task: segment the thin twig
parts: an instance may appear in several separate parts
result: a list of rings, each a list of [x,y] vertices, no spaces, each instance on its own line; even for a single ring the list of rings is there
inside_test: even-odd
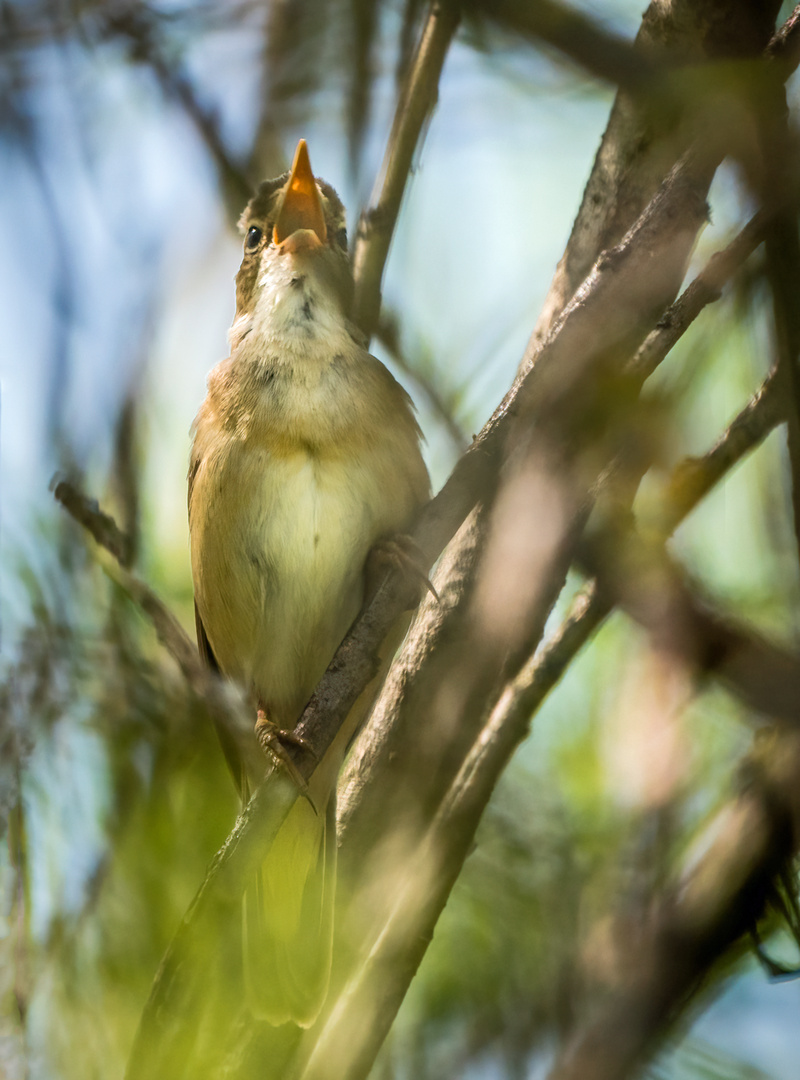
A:
[[[101,511],[96,500],[89,498],[67,481],[55,478],[52,485],[54,497],[61,503],[71,516],[90,532],[96,542],[106,549],[123,566],[128,565],[132,546],[130,538],[119,529],[113,518]]]
[[[663,538],[669,536],[688,513],[730,470],[732,464],[737,462],[785,417],[777,381],[774,372],[765,381],[755,396],[735,419],[714,447],[702,458],[688,457],[672,471],[661,506],[648,515],[645,528],[654,531]]]
[[[429,402],[434,413],[440,418],[452,441],[456,450],[461,454],[469,443],[469,439],[456,418],[452,400],[453,395],[442,389],[431,376],[422,371],[418,365],[411,362],[401,346],[398,319],[384,311],[381,316],[376,336],[398,368],[410,376],[423,391]]]
[[[117,36],[130,42],[131,60],[147,63],[154,73],[165,95],[178,102],[204,142],[218,169],[226,199],[233,213],[238,214],[253,192],[254,185],[243,166],[234,160],[222,138],[217,117],[199,101],[195,89],[187,76],[173,60],[167,60],[159,37],[156,15],[145,5],[122,4],[102,9],[101,30],[107,36]]]
[[[245,756],[252,747],[252,726],[245,721],[243,704],[228,684],[202,662],[198,649],[169,608],[148,585],[128,569],[122,557],[128,549],[127,540],[112,518],[101,510],[95,500],[89,498],[68,481],[62,480],[55,485],[54,495],[75,520],[84,527],[100,546],[98,561],[106,574],[137,605],[153,626],[159,641],[177,664],[191,690],[204,704],[222,739],[233,739]]]
[[[407,181],[425,124],[437,102],[439,81],[445,57],[459,21],[458,4],[453,0],[432,0],[429,12],[407,81],[398,103],[381,172],[378,177],[369,208],[362,214],[357,230],[353,259],[356,286],[353,310],[353,319],[370,337],[377,325],[381,301],[381,285],[384,268]]]
[[[67,480],[60,480],[54,486],[53,495],[74,519],[86,529],[98,544],[114,558],[114,562],[103,561],[103,568],[142,610],[152,622],[159,640],[177,663],[188,683],[199,696],[205,695],[209,688],[209,676],[202,664],[198,651],[173,614],[148,585],[127,569],[129,561],[130,538],[120,530],[112,517],[101,510],[97,501],[88,497]]]
[[[705,307],[720,298],[723,287],[763,241],[769,217],[764,211],[758,211],[724,250],[715,253],[697,276],[659,320],[658,324],[641,345],[630,364],[630,372],[642,382],[650,376]]]
[[[767,49],[767,55],[779,64],[786,66],[786,74],[780,73],[781,80],[785,82],[800,63],[800,4],[798,4],[772,39]]]

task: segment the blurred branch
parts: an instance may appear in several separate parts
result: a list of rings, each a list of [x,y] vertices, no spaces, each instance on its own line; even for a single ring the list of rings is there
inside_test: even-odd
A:
[[[60,480],[55,482],[53,489],[54,496],[74,519],[86,529],[100,546],[104,548],[123,566],[129,563],[132,544],[130,538],[121,531],[112,517],[102,512],[96,500],[89,498],[67,481]]]
[[[614,939],[618,944],[615,968],[627,974],[591,1017],[576,1029],[550,1073],[550,1080],[624,1080],[638,1074],[645,1059],[691,998],[708,983],[711,967],[736,943],[751,933],[770,898],[773,881],[797,849],[800,824],[797,777],[800,766],[800,737],[794,732],[781,731],[757,747],[745,766],[743,789],[710,823],[687,860],[682,878],[671,888],[650,898],[646,920],[620,910]]]
[[[642,382],[650,376],[705,307],[720,298],[723,287],[738,269],[763,241],[770,215],[762,211],[757,212],[725,249],[714,254],[704,268],[658,321],[656,328],[648,335],[631,361],[630,373]]]
[[[220,132],[217,117],[199,101],[194,87],[186,75],[180,69],[175,59],[166,59],[158,33],[158,18],[147,4],[127,3],[105,5],[102,12],[103,32],[108,37],[119,37],[128,41],[132,61],[146,63],[153,71],[165,95],[178,103],[201,137],[217,167],[229,213],[236,218],[252,194],[255,185],[241,164],[236,162],[225,145]]]
[[[140,1019],[125,1074],[126,1080],[150,1080],[154,1077],[182,1078],[206,1075],[207,1062],[195,1060],[195,1038],[206,1019],[222,1033],[224,1016],[237,1013],[243,1001],[220,1000],[220,987],[216,985],[212,973],[224,959],[240,947],[241,896],[299,795],[298,789],[286,772],[266,763],[266,778],[243,809],[231,833],[210,865],[205,878],[164,955]]]
[[[209,692],[210,674],[203,666],[198,652],[174,615],[150,588],[127,569],[130,561],[131,542],[129,537],[120,531],[113,518],[101,511],[96,500],[89,498],[68,481],[62,480],[55,484],[54,496],[74,519],[85,528],[99,545],[113,556],[114,562],[103,561],[103,568],[141,609],[153,625],[159,640],[176,662],[187,681],[198,696],[203,697]]]
[[[127,542],[128,561],[120,560],[127,568],[136,561],[139,544],[140,522],[140,502],[138,457],[137,416],[139,401],[139,388],[133,383],[128,389],[114,427],[114,447],[112,463],[112,480],[121,509],[123,525],[121,532]]]
[[[395,364],[412,379],[423,391],[433,411],[441,420],[458,452],[463,452],[469,442],[466,433],[461,427],[456,417],[452,399],[454,395],[439,386],[435,380],[435,373],[429,375],[421,369],[420,365],[409,360],[401,345],[399,321],[395,315],[384,311],[381,315],[379,324],[376,331],[377,338],[390,355]]]
[[[632,530],[623,534],[617,529],[582,545],[579,555],[580,566],[598,579],[600,589],[649,632],[655,648],[682,660],[698,673],[711,675],[721,680],[753,710],[763,716],[795,725],[800,723],[800,655],[781,648],[717,613],[697,597],[680,568],[668,556],[661,537],[646,538]]]
[[[765,236],[766,274],[772,295],[777,376],[782,386],[786,407],[794,532],[798,553],[800,557],[800,238],[795,197],[800,156],[797,138],[790,129],[785,87],[776,79],[765,88],[757,103],[759,108],[761,157],[757,173],[762,200],[772,209]]]
[[[347,129],[351,174],[356,177],[365,138],[370,106],[370,92],[372,81],[373,52],[376,42],[378,6],[371,0],[350,0],[349,9],[352,39],[349,54],[349,59],[353,73],[349,89],[347,107]]]
[[[800,4],[798,4],[784,23],[771,39],[767,49],[767,55],[781,65],[785,65],[786,72],[781,71],[779,77],[783,83],[800,63]]]
[[[660,508],[647,518],[644,528],[655,532],[663,538],[669,536],[688,513],[750,449],[755,446],[784,419],[784,407],[774,372],[767,379],[754,397],[734,420],[712,449],[702,458],[688,457],[673,470]]]
[[[28,1011],[33,988],[31,956],[31,883],[28,833],[25,802],[23,797],[22,766],[19,753],[15,753],[14,763],[16,786],[14,802],[8,817],[8,843],[9,859],[14,877],[13,895],[9,922],[13,923],[12,935],[14,972],[13,995],[18,1013],[20,1030],[24,1043],[26,1034]]]
[[[534,42],[543,42],[555,48],[590,74],[632,92],[666,90],[664,78],[672,68],[659,57],[652,57],[576,9],[552,0],[537,0],[536,4],[523,3],[518,0],[469,0],[464,13],[483,18]]]
[[[456,0],[432,0],[416,53],[400,96],[382,168],[373,191],[370,207],[362,213],[357,230],[353,254],[353,263],[356,286],[353,310],[354,320],[370,337],[377,325],[380,308],[382,276],[407,181],[425,124],[436,104],[439,80],[447,51],[457,28],[460,13]]]
[[[532,363],[542,342],[603,249],[618,243],[657,191],[663,178],[698,137],[698,112],[713,95],[685,95],[677,106],[653,108],[653,97],[621,89],[617,96],[564,254],[561,259],[521,365],[521,370]],[[756,7],[743,1],[722,4],[715,0],[652,0],[645,12],[633,49],[652,68],[666,70],[689,64],[698,72],[700,61],[753,58],[769,45],[780,3],[776,0]],[[795,23],[784,27],[780,43],[773,38],[770,55],[781,56],[787,75],[796,61]],[[617,40],[598,49],[600,55],[617,55]],[[552,43],[567,52],[570,46],[568,33]],[[527,10],[536,11],[538,5],[519,5],[524,11],[517,17],[528,20]],[[581,26],[581,35],[595,32]]]
[[[442,802],[427,836],[414,860],[415,872],[401,891],[367,960],[339,995],[337,1006],[322,1031],[316,1036],[313,1054],[301,1080],[323,1080],[328,1061],[348,1062],[348,1078],[365,1076],[433,936],[434,928],[474,841],[475,831],[498,780],[520,742],[527,736],[533,716],[586,642],[614,607],[611,596],[591,582],[577,597],[560,628],[507,683]],[[719,480],[768,434],[779,420],[773,381],[768,381],[705,456],[679,465],[662,499],[657,518],[675,528]],[[688,469],[695,479],[689,489],[684,482]]]

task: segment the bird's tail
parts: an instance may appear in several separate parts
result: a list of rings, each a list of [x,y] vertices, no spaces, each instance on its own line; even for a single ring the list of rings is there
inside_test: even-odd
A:
[[[306,798],[298,798],[280,830],[252,885],[247,888],[243,902],[243,953],[246,990],[249,1008],[254,1015],[276,1026],[291,1021],[302,1027],[309,1027],[317,1017],[327,993],[331,962],[336,863],[335,791],[318,813]]]
[[[403,614],[384,643],[379,673],[356,701],[340,731],[309,781],[309,798],[299,797],[280,829],[258,874],[245,892],[243,903],[243,960],[248,1005],[252,1014],[277,1026],[291,1021],[302,1027],[311,1027],[321,1010],[327,994],[331,967],[336,876],[336,781],[347,747],[368,713],[410,619],[410,614]],[[243,800],[247,801],[249,784],[245,775],[242,781]]]

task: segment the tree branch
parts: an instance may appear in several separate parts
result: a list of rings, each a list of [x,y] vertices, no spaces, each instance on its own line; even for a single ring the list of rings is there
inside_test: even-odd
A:
[[[696,138],[697,107],[703,104],[686,95],[677,109],[652,108],[649,98],[623,89],[618,93],[564,255],[560,262],[520,367],[525,369],[603,248],[617,244],[657,191],[664,177]],[[645,13],[633,48],[651,64],[676,69],[681,64],[697,65],[700,60],[755,56],[768,45],[779,6],[776,2],[760,5],[720,3],[716,0],[652,0]],[[794,45],[796,29],[785,27],[786,43],[769,46],[788,70],[797,61]],[[569,44],[568,40],[553,43],[566,51]]]
[[[377,326],[380,309],[382,275],[414,155],[417,151],[424,126],[436,104],[439,80],[446,54],[460,19],[457,0],[432,0],[427,19],[398,104],[383,164],[374,189],[370,207],[362,213],[357,230],[353,259],[356,286],[352,317],[369,337]]]
[[[771,643],[727,618],[723,618],[697,597],[680,569],[668,556],[661,538],[646,539],[632,531],[622,535],[619,529],[583,545],[579,553],[579,564],[598,580],[600,588],[609,592],[609,598],[647,630],[656,648],[683,661],[700,674],[707,674],[719,679],[757,713],[778,721],[800,725],[800,655]]]
[[[800,765],[800,739],[796,732],[775,733],[769,744],[752,754],[743,773],[749,778],[741,793],[716,816],[699,838],[680,879],[658,897],[650,897],[646,921],[627,911],[618,912],[616,931],[608,938],[619,943],[614,969],[627,973],[592,1016],[579,1026],[562,1051],[550,1075],[550,1080],[621,1080],[634,1075],[694,995],[708,983],[711,968],[735,944],[752,931],[765,909],[776,875],[797,850],[800,825],[797,776]]]
[[[77,522],[87,529],[97,543],[104,548],[124,567],[129,564],[132,545],[130,538],[120,530],[112,517],[102,512],[96,500],[90,499],[67,481],[55,476],[50,484],[55,498]]]
[[[472,0],[465,6],[468,15],[491,21],[533,42],[542,42],[554,48],[589,74],[631,92],[667,92],[666,77],[672,68],[662,56],[652,56],[602,26],[578,10],[553,0],[538,0],[535,5],[521,3],[517,0]]]
[[[337,1004],[323,1029],[314,1035],[314,1048],[301,1080],[324,1080],[329,1063],[335,1062],[339,1074],[355,1080],[366,1075],[432,939],[435,926],[473,843],[477,826],[499,778],[520,742],[528,735],[532,717],[588,639],[613,608],[612,599],[592,583],[576,598],[566,619],[544,648],[537,652],[507,684],[441,804],[429,832],[414,859],[414,871],[400,893],[368,957],[338,997]],[[662,500],[657,518],[676,526],[720,479],[779,422],[773,394],[762,388],[705,457],[678,466]],[[695,477],[689,497],[681,480],[689,467]]]
[[[596,267],[539,352],[536,367],[517,383],[458,466],[441,496],[430,505],[417,529],[417,539],[431,561],[455,532],[477,499],[492,489],[512,425],[525,430],[534,419],[543,419],[554,402],[564,402],[584,383],[599,355],[614,351],[627,355],[638,345],[654,315],[663,308],[683,271],[685,256],[704,213],[704,195],[698,197],[698,183],[691,167],[674,169],[663,190],[647,208],[637,226]],[[199,926],[209,917],[220,897],[234,899],[249,870],[263,855],[265,844],[275,833],[296,794],[279,777],[267,787],[262,785],[214,864],[166,959],[146,1012],[128,1076],[147,1076],[143,1062],[171,1060],[183,1044],[179,1028],[181,986],[191,995],[199,994],[198,959],[190,947]],[[322,752],[375,667],[374,654],[405,600],[396,581],[387,579],[372,606],[360,617],[303,716],[298,733]],[[387,162],[387,187],[395,192],[398,209],[408,169]],[[392,229],[380,241],[384,248],[377,275],[363,272],[364,290],[371,279],[375,297],[379,296],[381,272]],[[664,274],[655,283],[641,269],[655,260]],[[402,183],[389,185],[389,176],[402,176]],[[713,171],[713,163],[705,162],[699,172]],[[158,1058],[158,1040],[169,1057]],[[631,326],[631,311],[637,312],[635,325]],[[156,1035],[152,1044],[143,1032]]]
[[[684,271],[684,262],[700,222],[705,220],[705,203],[693,179],[696,162],[689,160],[674,170],[663,189],[620,245],[601,258],[553,329],[534,366],[516,380],[514,386],[457,465],[443,489],[426,510],[413,536],[432,561],[475,505],[491,500],[501,460],[509,447],[525,443],[531,429],[544,439],[558,427],[573,454],[583,444],[575,417],[606,398],[596,389],[604,368],[632,356],[674,293]],[[378,806],[396,806],[392,791],[408,770],[415,783],[414,805],[426,806],[428,786],[441,794],[443,781],[433,760],[426,760],[419,743],[438,739],[434,703],[425,696],[444,686],[445,672],[467,667],[454,701],[463,699],[479,677],[493,684],[501,672],[493,670],[500,657],[479,647],[488,665],[485,671],[466,656],[470,631],[458,621],[472,618],[463,591],[473,572],[477,547],[466,530],[459,537],[462,547],[469,538],[470,552],[454,547],[448,573],[459,573],[451,611],[445,572],[440,570],[435,581],[443,598],[443,608],[426,607],[411,632],[392,687],[403,696],[392,704],[392,691],[386,687],[386,713],[380,704],[348,759],[341,811],[347,821],[351,805],[359,804],[358,817],[369,831]],[[470,715],[441,722],[449,768],[457,770],[482,721],[485,703],[477,692],[469,692]],[[371,775],[378,759],[393,763],[386,778],[370,796],[359,777]],[[580,505],[595,478],[569,497],[573,508]],[[573,526],[567,509],[559,513],[566,538]],[[543,606],[533,621],[542,628],[549,600],[537,599]],[[423,734],[417,730],[414,719],[418,714],[429,717]],[[517,643],[525,657],[532,646],[528,640]],[[398,809],[410,803],[400,790],[397,795]],[[422,662],[433,664],[424,680],[420,673]],[[464,743],[457,751],[449,742],[454,736]],[[419,770],[420,753],[426,761],[426,770]],[[549,463],[543,474],[556,475]],[[504,657],[512,655],[508,648],[499,648]],[[359,851],[365,838],[353,842]],[[651,274],[654,264],[661,274]],[[554,536],[553,551],[560,545]]]
[[[437,534],[447,541],[448,531],[443,524],[447,502],[463,499],[464,506],[474,493],[479,502],[491,491],[500,440],[495,441],[497,426],[511,428],[509,413],[518,408],[524,397],[519,379],[481,434],[459,462],[445,488],[427,510],[417,533],[422,546],[430,542],[429,554],[434,557],[438,549],[432,538]],[[384,773],[377,764],[378,759],[394,762],[385,775],[390,786],[403,771],[402,762],[409,746],[418,744],[418,738],[405,729],[393,707],[379,705],[373,722],[362,735],[346,766],[341,807],[346,822],[351,815],[351,808],[359,807],[358,816],[367,824],[374,810],[364,779]],[[758,216],[724,254],[712,263],[645,342],[633,368],[644,377],[663,356],[703,304],[713,299],[723,280],[747,254],[757,239],[760,227]],[[391,701],[398,693],[407,696],[410,679],[415,678],[419,658],[428,651],[438,652],[440,642],[458,635],[454,620],[443,617],[443,613],[426,608],[407,642],[400,668],[380,700]],[[580,355],[582,345],[565,333],[565,321],[572,327],[572,318],[585,295],[594,293],[599,269],[609,270],[602,258],[565,312],[554,323],[547,342],[537,350],[537,367],[546,367],[558,353],[557,343],[563,341],[573,346],[573,355]],[[471,554],[454,546],[449,566],[458,568],[462,583]],[[608,297],[607,309],[617,313],[628,311],[625,299]],[[460,544],[469,542],[475,551],[468,529],[461,532]],[[436,583],[442,593],[446,578],[440,572]],[[656,199],[641,217],[645,220],[655,209]],[[387,792],[383,778],[378,786],[384,799]],[[430,703],[418,702],[428,716]],[[408,767],[416,777],[419,772],[409,760]],[[526,384],[535,395],[536,380]],[[550,367],[551,372],[559,372],[557,361]],[[732,42],[736,40],[737,28],[729,26],[733,33]],[[536,420],[535,415],[525,413],[529,420]]]
[[[714,254],[699,274],[659,320],[657,326],[647,337],[635,355],[630,365],[630,373],[642,383],[650,376],[705,307],[720,298],[724,286],[763,241],[770,216],[764,210],[757,212],[725,249]]]
[[[189,80],[176,64],[165,59],[157,31],[157,17],[146,4],[109,5],[101,11],[101,30],[107,36],[117,36],[128,41],[132,60],[149,64],[166,96],[178,102],[204,142],[218,170],[227,208],[236,218],[252,194],[255,185],[243,166],[235,161],[224,144],[216,117],[201,104]]]

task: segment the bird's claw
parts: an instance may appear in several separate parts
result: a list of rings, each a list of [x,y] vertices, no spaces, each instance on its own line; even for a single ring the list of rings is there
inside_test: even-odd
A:
[[[427,573],[427,562],[420,547],[412,537],[404,534],[398,534],[391,537],[379,540],[370,551],[370,558],[381,564],[388,564],[400,570],[431,593],[438,604],[441,600]]]
[[[316,808],[310,797],[308,784],[286,748],[287,744],[299,748],[317,758],[307,741],[293,732],[282,729],[268,717],[264,708],[258,708],[255,733],[263,752],[277,764],[285,768],[301,792],[308,800],[316,813]]]

